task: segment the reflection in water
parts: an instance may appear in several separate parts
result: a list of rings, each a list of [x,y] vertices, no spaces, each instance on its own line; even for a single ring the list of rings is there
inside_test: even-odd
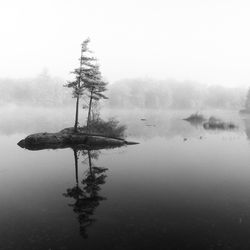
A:
[[[88,149],[86,150],[81,150],[73,149],[74,153],[75,169],[75,174],[76,184],[73,188],[69,188],[64,195],[65,197],[69,197],[74,199],[74,203],[69,205],[73,207],[73,211],[77,214],[80,227],[80,233],[83,238],[87,238],[88,236],[86,231],[89,226],[96,220],[93,218],[95,209],[99,206],[100,202],[106,198],[99,195],[99,191],[101,190],[100,185],[104,184],[106,176],[104,173],[108,169],[104,168],[98,167],[93,164],[92,160],[97,160],[101,151]],[[78,174],[78,160],[80,155],[84,158],[83,163],[88,165],[88,169],[85,171],[84,176],[82,180],[79,185]]]
[[[100,149],[109,149],[124,146],[119,144],[114,146],[106,145],[102,145],[90,146],[82,144],[72,145],[62,144],[35,146],[31,145],[27,146],[22,143],[23,140],[17,144],[21,147],[33,151],[38,151],[46,149],[56,149],[71,148],[74,154],[75,174],[75,186],[72,188],[68,188],[63,195],[66,197],[72,198],[75,201],[71,204],[69,206],[73,207],[73,210],[77,215],[80,226],[80,235],[84,238],[88,238],[87,229],[90,226],[95,222],[94,213],[96,208],[100,205],[100,201],[107,199],[99,194],[101,190],[100,185],[105,184],[105,180],[107,176],[104,173],[109,169],[105,168],[94,166],[93,160],[97,160],[101,152]],[[83,179],[79,181],[79,168],[78,161],[81,155],[83,159],[82,163],[88,165],[88,169],[84,173]]]

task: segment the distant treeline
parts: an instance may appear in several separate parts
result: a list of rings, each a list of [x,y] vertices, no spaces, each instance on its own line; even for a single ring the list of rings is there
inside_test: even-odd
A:
[[[105,106],[109,108],[118,108],[125,109],[132,108],[155,109],[187,109],[192,108],[198,110],[204,108],[216,108],[239,109],[243,107],[246,99],[247,90],[242,88],[231,88],[219,86],[206,86],[193,82],[180,82],[173,80],[163,80],[159,81],[151,79],[127,79],[108,85],[108,89],[107,96],[110,98],[105,102]],[[74,104],[70,90],[62,86],[67,82],[64,80],[50,76],[46,73],[43,73],[34,78],[24,79],[0,79],[0,105],[10,104],[51,107],[60,107]]]
[[[19,105],[36,106],[52,107],[63,106],[68,105],[72,103],[72,99],[70,91],[66,88],[63,88],[63,86],[66,82],[61,79],[50,76],[45,72],[33,78],[15,79],[0,79],[0,105],[13,104]]]
[[[194,82],[187,82],[189,81],[180,82],[173,80],[161,80],[161,81],[146,79],[131,79],[127,80],[123,80],[109,86],[110,91],[108,95],[110,97],[109,102],[109,107],[124,108],[135,108],[158,109],[188,109],[192,108],[198,110],[204,108],[215,108],[238,109],[245,105],[246,93],[246,89],[240,88],[233,88],[218,86],[207,86]]]

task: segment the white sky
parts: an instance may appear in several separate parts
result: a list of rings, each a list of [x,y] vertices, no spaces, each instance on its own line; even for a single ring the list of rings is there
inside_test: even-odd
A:
[[[193,80],[209,84],[236,85],[241,86],[250,85],[250,1],[234,0],[133,0],[28,0],[0,0],[0,77],[21,77],[34,76],[40,73],[44,68],[48,68],[51,75],[70,78],[69,72],[78,66],[78,59],[82,40],[91,37],[90,49],[94,51],[100,62],[102,72],[106,79],[112,82],[119,79],[135,77],[172,78],[179,80]]]

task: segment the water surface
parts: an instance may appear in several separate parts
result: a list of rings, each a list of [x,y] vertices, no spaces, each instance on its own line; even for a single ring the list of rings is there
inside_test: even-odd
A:
[[[128,126],[127,135],[129,139],[141,142],[137,145],[107,150],[75,152],[71,149],[31,151],[20,148],[15,144],[30,132],[55,131],[61,126],[51,118],[45,121],[30,110],[31,117],[35,117],[37,122],[28,121],[17,116],[12,117],[2,112],[3,119],[0,124],[0,146],[1,152],[0,163],[0,249],[135,249],[250,249],[250,134],[250,118],[231,111],[223,112],[217,111],[217,115],[238,125],[238,129],[230,131],[207,131],[201,126],[193,126],[182,120],[191,112],[132,112],[126,113],[110,111],[106,112],[106,116],[115,115]],[[66,118],[57,114],[56,119],[64,126],[70,126],[71,117]],[[98,172],[98,168],[90,175],[95,167],[108,168]]]

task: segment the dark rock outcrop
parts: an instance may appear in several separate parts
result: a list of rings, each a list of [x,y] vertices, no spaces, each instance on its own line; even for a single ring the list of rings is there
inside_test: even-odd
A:
[[[73,128],[67,128],[57,133],[40,133],[32,134],[28,136],[24,139],[18,142],[18,144],[20,147],[32,150],[46,149],[53,149],[70,147],[74,147],[81,146],[94,148],[93,147],[99,148],[108,147],[121,147],[119,146],[138,144],[134,142],[127,142],[126,140],[119,138],[108,137],[103,135],[93,134],[89,134],[82,132],[75,132]]]

